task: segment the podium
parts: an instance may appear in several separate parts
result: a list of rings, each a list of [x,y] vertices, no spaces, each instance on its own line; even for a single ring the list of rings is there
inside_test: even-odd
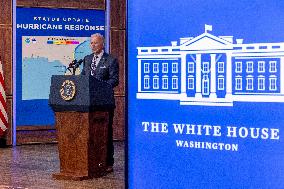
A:
[[[60,172],[53,174],[53,178],[57,179],[74,180],[80,180],[103,176],[105,174],[106,164],[109,115],[108,114],[109,110],[115,107],[112,87],[108,83],[98,80],[92,76],[78,75],[80,76],[72,75],[68,76],[58,75],[54,75],[51,79],[51,83],[49,99],[49,104],[55,113],[55,124],[57,132],[59,156],[60,162]]]

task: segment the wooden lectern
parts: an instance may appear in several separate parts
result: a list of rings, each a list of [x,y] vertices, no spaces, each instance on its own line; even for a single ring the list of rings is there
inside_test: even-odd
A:
[[[68,76],[58,75],[53,75],[51,81],[50,93],[49,100],[49,104],[55,113],[56,125],[60,163],[60,172],[52,175],[54,179],[80,180],[103,176],[105,173],[106,166],[107,144],[108,125],[109,119],[108,115],[109,109],[114,108],[114,100],[112,87],[108,83],[98,80],[91,76],[80,75],[78,76],[72,75]]]

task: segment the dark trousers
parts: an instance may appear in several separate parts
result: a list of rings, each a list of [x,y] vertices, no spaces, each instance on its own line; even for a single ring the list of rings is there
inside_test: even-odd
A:
[[[113,166],[114,162],[114,153],[113,136],[113,129],[112,124],[113,126],[114,109],[111,109],[109,112],[109,119],[108,130],[108,134],[107,151],[107,158],[106,162],[107,166]]]

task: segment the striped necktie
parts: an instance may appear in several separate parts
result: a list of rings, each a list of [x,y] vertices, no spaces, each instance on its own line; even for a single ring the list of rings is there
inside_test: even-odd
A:
[[[95,54],[92,60],[91,67],[91,75],[93,76],[97,67],[97,62],[98,58],[97,54],[95,57]]]

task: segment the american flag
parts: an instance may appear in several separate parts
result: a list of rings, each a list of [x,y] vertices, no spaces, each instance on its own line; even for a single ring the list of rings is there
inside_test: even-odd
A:
[[[6,101],[5,86],[4,81],[4,77],[2,64],[1,57],[0,58],[0,137],[4,135],[4,133],[8,126],[7,106]]]

